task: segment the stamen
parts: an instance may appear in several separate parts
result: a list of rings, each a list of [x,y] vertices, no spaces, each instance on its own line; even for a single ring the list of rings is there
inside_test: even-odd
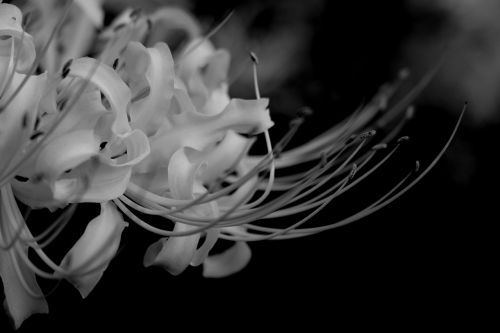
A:
[[[187,49],[183,52],[182,57],[185,57],[195,50],[197,48],[207,41],[212,37],[227,23],[234,13],[234,10],[233,10],[229,12],[229,13],[223,20],[222,22],[221,22],[207,34],[198,42]]]

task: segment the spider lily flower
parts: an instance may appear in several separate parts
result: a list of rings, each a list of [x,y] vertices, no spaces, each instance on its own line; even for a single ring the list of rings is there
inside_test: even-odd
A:
[[[66,63],[60,75],[54,73],[32,74],[38,64],[35,58],[35,47],[32,37],[22,29],[22,14],[16,6],[0,4],[0,30],[2,46],[2,93],[1,108],[2,162],[0,172],[1,183],[0,226],[0,275],[5,286],[6,306],[17,328],[32,313],[46,313],[48,306],[34,276],[39,276],[49,279],[67,279],[76,286],[84,298],[92,290],[117,250],[123,228],[127,225],[119,213],[110,201],[123,194],[131,175],[132,166],[149,154],[149,142],[141,130],[132,130],[127,119],[127,109],[131,98],[129,89],[111,68],[91,58],[80,58]],[[53,211],[72,203],[85,202],[101,203],[101,213],[89,223],[81,238],[66,255],[60,265],[51,260],[42,249],[56,237],[62,228],[53,228],[67,223],[74,209],[70,208],[45,233],[35,236],[31,234],[21,213],[16,198],[32,209],[47,208]],[[28,249],[33,249],[48,267],[50,271],[38,267],[27,257]]]
[[[274,145],[269,132],[274,125],[270,115],[268,99],[261,97],[258,85],[258,58],[252,53],[256,99],[240,99],[229,96],[228,72],[231,58],[227,51],[215,47],[190,15],[177,9],[165,8],[148,16],[136,10],[127,10],[98,36],[101,43],[93,58],[87,56],[89,44],[83,41],[103,22],[97,3],[69,2],[62,9],[50,0],[39,8],[56,6],[59,19],[53,19],[50,31],[32,35],[23,30],[21,13],[16,6],[0,4],[0,87],[2,91],[0,102],[0,187],[0,273],[5,289],[7,308],[17,327],[31,314],[47,312],[48,308],[35,277],[69,280],[85,298],[96,285],[115,254],[126,226],[122,212],[132,223],[160,237],[145,251],[144,266],[158,265],[177,276],[189,266],[203,265],[203,276],[222,277],[238,272],[250,261],[250,241],[303,237],[351,223],[382,208],[403,194],[426,174],[449,145],[449,141],[431,164],[417,176],[413,169],[393,188],[365,208],[344,219],[323,225],[304,226],[325,206],[367,178],[393,157],[406,137],[397,139],[398,132],[414,111],[407,106],[433,75],[428,75],[402,100],[394,100],[393,96],[405,74],[396,83],[383,86],[373,99],[349,118],[311,141],[292,149],[285,148],[310,111],[304,108],[290,124],[289,131]],[[101,213],[89,222],[82,236],[57,265],[44,250],[70,222],[77,203],[99,203]],[[35,236],[31,233],[15,199],[32,209],[65,210],[47,230]],[[160,39],[170,36],[171,30],[182,30],[187,41],[171,47]],[[71,42],[61,31],[64,23],[71,32],[77,27],[87,31]],[[213,254],[213,247],[220,239],[232,242],[232,246],[222,253]],[[268,153],[251,155],[252,145],[261,138]],[[30,248],[44,262],[43,269],[34,264],[26,254]],[[155,221],[141,218],[138,213],[155,217]],[[373,128],[382,128],[386,134],[377,134]],[[62,52],[52,45],[66,45]],[[75,19],[74,9],[84,14]],[[284,227],[273,220],[288,222]],[[36,69],[46,71],[34,76]]]

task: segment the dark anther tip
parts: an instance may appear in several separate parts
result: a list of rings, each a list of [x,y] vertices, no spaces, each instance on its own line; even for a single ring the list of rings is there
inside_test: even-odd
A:
[[[258,65],[259,63],[258,56],[257,58],[256,54],[252,51],[251,50],[249,54],[251,59],[254,64]]]

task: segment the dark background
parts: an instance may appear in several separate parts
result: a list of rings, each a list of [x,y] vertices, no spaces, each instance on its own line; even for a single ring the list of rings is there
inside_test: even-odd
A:
[[[405,320],[408,326],[425,325],[430,319],[458,323],[474,321],[470,309],[481,307],[482,299],[490,298],[486,282],[489,272],[487,263],[494,244],[485,236],[496,221],[495,192],[498,166],[495,159],[498,123],[492,122],[476,125],[467,114],[456,138],[443,159],[416,187],[392,205],[354,224],[308,238],[289,241],[273,241],[251,244],[253,258],[245,270],[226,279],[214,280],[202,278],[200,268],[191,268],[176,278],[158,268],[142,268],[142,255],[154,238],[131,225],[126,232],[123,250],[110,266],[98,285],[86,300],[81,300],[77,291],[64,281],[48,299],[51,314],[34,316],[25,323],[19,332],[72,330],[78,328],[90,330],[103,329],[123,330],[134,324],[143,325],[145,331],[160,329],[166,331],[174,327],[218,329],[225,326],[236,329],[270,322],[274,325],[325,325],[334,328],[350,313],[358,318],[350,324],[371,321],[370,313],[378,313],[376,322],[391,326],[396,318]],[[313,30],[300,58],[300,68],[278,88],[270,89],[271,105],[276,119],[285,121],[290,111],[302,105],[310,105],[316,112],[301,131],[304,139],[340,120],[372,95],[381,84],[393,79],[401,66],[408,66],[405,49],[408,39],[416,33],[431,33],[440,26],[445,18],[429,12],[412,12],[404,1],[345,1],[325,4],[323,8],[304,18],[297,14]],[[412,123],[402,131],[412,139],[404,156],[420,160],[423,166],[429,163],[445,143],[468,96],[464,96],[451,111],[430,102],[416,100],[417,113]],[[242,6],[260,6],[262,13],[252,24],[254,39],[273,29],[278,20],[282,25],[298,23],[296,15],[287,20],[279,9],[283,2],[267,5],[263,1],[241,2]],[[228,10],[236,7],[233,2],[203,3],[193,9],[208,25],[221,19]],[[319,217],[326,220],[335,216],[337,210],[350,210],[349,202],[340,206],[330,207]],[[364,197],[363,191],[375,191],[385,183],[381,176],[371,187],[360,190],[359,199]],[[3,313],[0,317],[0,332],[9,331]],[[441,93],[453,95],[453,90]],[[392,171],[386,170],[389,179]]]

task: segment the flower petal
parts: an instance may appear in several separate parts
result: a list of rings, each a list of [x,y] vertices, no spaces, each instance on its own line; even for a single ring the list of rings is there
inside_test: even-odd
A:
[[[191,266],[198,266],[204,262],[208,256],[209,252],[217,242],[220,232],[220,228],[212,228],[207,231],[203,244],[199,247],[195,253],[191,262]]]
[[[0,250],[0,276],[4,287],[5,299],[4,304],[5,308],[13,319],[15,328],[19,328],[23,321],[35,313],[48,313],[48,306],[36,281],[35,275],[24,262],[17,251],[23,251],[27,256],[28,249],[26,246],[18,244],[13,248],[7,251]],[[20,214],[9,186],[1,189],[0,218],[0,238],[4,244],[10,237],[9,226],[16,230],[24,221],[19,221]],[[28,289],[35,294],[31,294]],[[26,287],[22,284],[26,283]],[[20,277],[24,280],[23,282]]]
[[[90,293],[99,281],[110,262],[117,252],[123,230],[129,225],[123,219],[121,215],[111,203],[108,202],[101,204],[101,211],[100,215],[89,222],[82,237],[79,239],[62,260],[61,265],[63,268],[73,273],[66,278],[76,287],[84,299]]]
[[[220,254],[209,256],[205,261],[203,267],[203,276],[210,278],[218,278],[227,276],[238,272],[246,266],[250,260],[251,256],[251,251],[246,242],[236,242],[231,248]]]
[[[91,83],[95,85],[103,94],[109,102],[110,106],[115,118],[112,127],[113,132],[118,135],[122,135],[130,131],[130,128],[127,117],[127,109],[131,99],[130,91],[126,85],[112,68],[97,61],[91,58],[80,58],[75,60],[71,63],[70,70],[68,77],[77,77],[83,79],[87,79],[90,74],[94,74],[90,78]]]
[[[46,75],[43,75],[30,77],[24,86],[11,102],[4,110],[0,112],[0,151],[1,155],[0,164],[0,174],[9,165],[15,163],[17,158],[20,158],[23,145],[27,142],[32,133],[36,117],[37,108],[43,91],[43,86],[46,80]],[[14,74],[12,84],[7,90],[5,94],[6,98],[9,98],[17,87],[25,77],[23,74]]]
[[[85,190],[78,199],[77,202],[103,202],[114,199],[123,194],[125,191],[130,178],[132,167],[141,161],[149,154],[149,144],[145,135],[140,131],[132,131],[120,141],[125,146],[126,154],[119,158],[113,159],[105,158],[100,155],[95,159],[89,160],[86,164],[75,170],[73,176],[83,182],[89,182],[85,184]],[[55,199],[64,200],[64,196],[59,196],[55,192]],[[72,177],[71,172],[67,177]]]
[[[36,58],[35,48],[32,36],[23,31],[22,25],[22,13],[15,5],[0,3],[0,37],[12,36],[16,40],[15,45],[16,45],[15,54],[17,61],[17,66],[16,71],[19,73],[27,73]],[[22,45],[20,42],[22,39]]]
[[[174,64],[172,56],[168,47],[165,43],[158,43],[152,48],[146,48],[138,43],[130,42],[124,54],[125,70],[132,66],[135,59],[147,58],[148,62],[146,68],[140,68],[144,66],[137,66],[136,70],[140,69],[143,73],[131,73],[136,77],[145,76],[149,90],[149,95],[131,105],[131,127],[143,130],[148,136],[154,135],[162,123],[166,120],[166,116],[173,94],[175,73],[174,72]]]
[[[149,246],[144,257],[144,266],[148,267],[152,265],[159,266],[163,268],[173,275],[177,275],[183,272],[188,267],[194,256],[198,242],[200,237],[200,233],[188,236],[163,238]],[[196,227],[181,223],[175,223],[174,232],[183,232],[192,230]]]

